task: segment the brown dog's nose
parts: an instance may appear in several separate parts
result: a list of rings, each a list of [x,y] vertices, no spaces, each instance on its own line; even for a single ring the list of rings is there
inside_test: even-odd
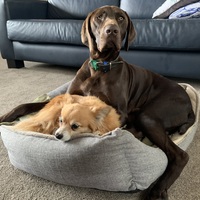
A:
[[[119,31],[119,28],[115,25],[107,25],[104,30],[105,30],[106,35],[112,35],[110,34],[117,35]]]

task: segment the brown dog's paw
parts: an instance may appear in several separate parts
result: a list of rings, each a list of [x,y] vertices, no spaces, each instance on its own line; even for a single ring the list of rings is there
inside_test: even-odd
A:
[[[157,191],[151,192],[150,190],[150,192],[146,197],[144,200],[168,200],[168,196],[167,191],[164,191],[161,193]]]
[[[154,189],[156,190],[152,189],[152,191],[150,188],[148,189],[141,195],[141,199],[144,200],[168,200],[168,194],[166,190],[162,191],[162,192],[158,190]]]

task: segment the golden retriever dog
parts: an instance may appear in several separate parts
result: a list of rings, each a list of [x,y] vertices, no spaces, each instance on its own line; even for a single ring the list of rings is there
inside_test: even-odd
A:
[[[15,125],[14,128],[16,130],[27,131],[31,131],[38,132],[46,134],[55,134],[56,138],[63,141],[67,141],[83,133],[91,133],[97,135],[102,135],[108,132],[113,130],[118,127],[120,127],[120,117],[117,113],[115,109],[105,103],[98,98],[93,96],[82,96],[76,95],[64,94],[58,96],[54,98],[42,109],[35,115],[31,116]]]

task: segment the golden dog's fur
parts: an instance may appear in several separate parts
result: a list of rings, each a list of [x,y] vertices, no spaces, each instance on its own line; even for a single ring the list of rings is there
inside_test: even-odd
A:
[[[119,116],[116,112],[115,109],[109,106],[96,97],[92,96],[86,96],[86,97],[75,95],[63,94],[65,95],[60,95],[54,98],[41,110],[36,114],[20,122],[14,126],[14,129],[18,130],[39,132],[46,134],[55,134],[58,139],[64,140],[68,140],[75,135],[83,133],[91,133],[95,134],[102,135],[120,126]]]

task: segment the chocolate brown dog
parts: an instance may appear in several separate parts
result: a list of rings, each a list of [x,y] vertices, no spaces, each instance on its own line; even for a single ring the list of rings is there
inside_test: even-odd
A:
[[[184,134],[189,127],[193,124],[195,119],[190,100],[183,88],[176,83],[161,76],[153,73],[142,68],[126,63],[119,55],[123,40],[125,39],[125,48],[128,49],[129,43],[135,38],[135,31],[132,23],[125,11],[113,6],[107,6],[97,9],[89,14],[82,27],[82,42],[89,47],[90,53],[90,59],[86,60],[78,72],[70,88],[70,94],[89,95],[93,95],[99,98],[115,108],[121,116],[121,120],[122,124],[126,124],[128,129],[133,131],[134,135],[139,130],[155,144],[164,151],[168,158],[168,166],[163,174],[152,188],[146,198],[151,200],[160,199],[168,199],[167,190],[178,177],[189,159],[188,154],[182,150],[171,141],[167,133],[178,131],[180,134]]]
[[[183,135],[189,127],[193,124],[195,119],[190,100],[184,89],[174,82],[144,69],[126,63],[119,55],[123,40],[125,39],[125,49],[128,50],[128,46],[135,36],[135,31],[132,23],[125,11],[113,6],[106,6],[98,9],[89,14],[82,27],[82,42],[89,47],[90,53],[90,59],[86,60],[82,67],[81,67],[71,85],[69,93],[76,94],[85,96],[90,95],[96,96],[115,108],[121,116],[121,123],[127,127],[136,137],[140,137],[139,131],[146,136],[155,144],[164,151],[168,158],[168,166],[163,174],[152,187],[146,199],[156,200],[161,199],[168,200],[167,190],[179,176],[189,159],[188,154],[182,150],[172,142],[167,133],[172,133],[176,131]],[[30,109],[35,111],[45,105],[45,103],[40,104],[34,104],[34,109],[30,103],[18,107],[9,113],[1,117],[0,121],[11,121],[15,118],[21,115],[29,113]]]

